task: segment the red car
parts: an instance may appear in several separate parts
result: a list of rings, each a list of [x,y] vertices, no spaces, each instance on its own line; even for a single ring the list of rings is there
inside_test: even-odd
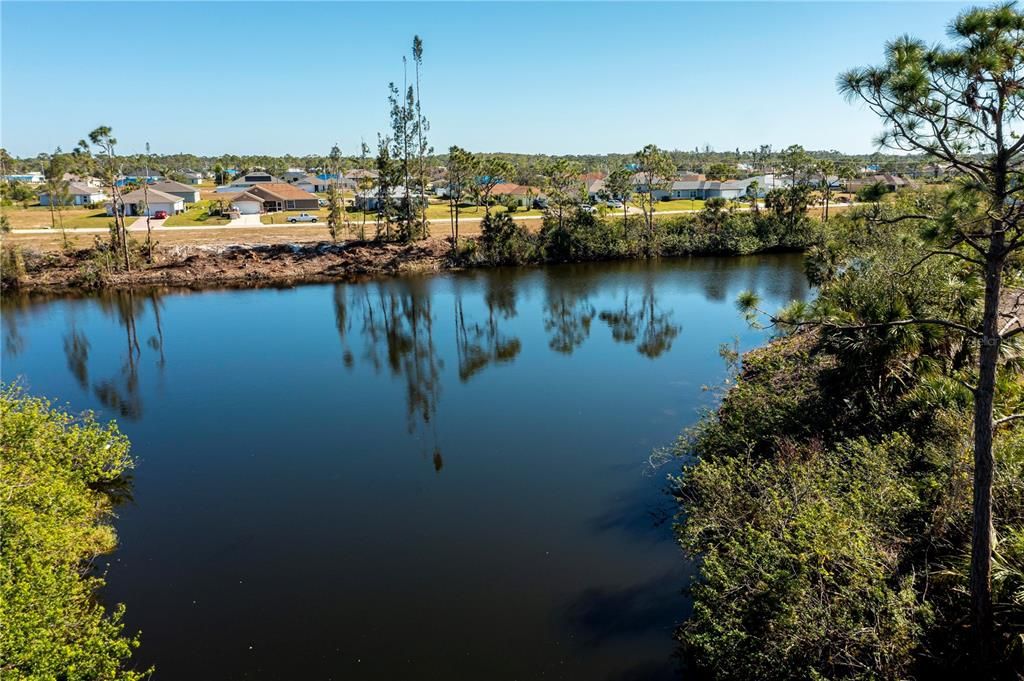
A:
[[[154,212],[153,217],[156,219],[167,219],[168,215],[167,211],[163,210],[159,210]]]

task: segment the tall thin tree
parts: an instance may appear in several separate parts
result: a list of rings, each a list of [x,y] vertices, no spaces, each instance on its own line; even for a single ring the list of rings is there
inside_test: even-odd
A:
[[[1004,309],[1004,276],[1020,274],[1018,254],[1024,246],[1024,135],[1024,97],[1024,14],[1012,3],[964,11],[949,26],[955,45],[933,47],[905,35],[887,45],[885,65],[852,69],[838,77],[839,90],[851,100],[862,102],[885,123],[878,141],[881,147],[928,154],[955,169],[962,176],[945,215],[903,215],[898,219],[917,218],[928,221],[933,246],[924,257],[954,258],[975,272],[985,288],[979,324],[966,326],[949,319],[904,319],[892,324],[933,324],[948,327],[977,342],[975,382],[970,388],[974,399],[974,461],[970,590],[975,629],[984,660],[990,646],[993,623],[992,596],[992,562],[994,545],[993,496],[994,469],[993,438],[995,428],[1024,416],[1010,413],[995,419],[997,388],[1003,344],[1024,331],[1018,308]]]

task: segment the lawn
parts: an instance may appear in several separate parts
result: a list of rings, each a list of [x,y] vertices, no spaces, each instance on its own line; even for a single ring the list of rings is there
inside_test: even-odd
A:
[[[263,224],[288,224],[288,218],[292,216],[297,216],[303,213],[316,216],[319,222],[326,224],[327,220],[328,212],[327,208],[322,208],[316,211],[303,210],[280,211],[261,215],[260,219]],[[310,224],[308,223],[296,223],[299,224]]]
[[[697,211],[702,210],[704,206],[704,201],[697,199],[676,199],[678,200],[662,201],[657,202],[655,206],[655,212],[670,211],[694,210]]]
[[[211,215],[210,212],[213,202],[209,200],[201,200],[183,213],[169,217],[164,224],[166,226],[177,226],[200,225],[205,226],[226,224],[230,221],[225,217]]]
[[[288,216],[297,215],[304,212],[317,215],[319,222],[327,222],[328,208],[322,208],[317,211],[284,211],[262,215],[260,220],[264,224],[278,224],[287,223]],[[427,220],[448,220],[450,216],[448,204],[444,203],[431,203],[427,208]],[[478,220],[484,218],[485,212],[483,207],[471,206],[460,209],[460,220]],[[347,212],[348,218],[351,223],[362,223],[365,212],[355,210],[350,207]],[[517,216],[530,217],[543,215],[543,211],[533,209],[529,210],[518,209],[513,215]],[[375,219],[375,212],[366,212],[365,216],[367,224],[373,223]],[[505,212],[506,208],[502,206],[492,206],[491,211],[495,213]]]
[[[15,207],[3,207],[0,211],[8,219],[12,229],[51,228],[51,216],[49,208],[38,206],[27,208]],[[97,228],[107,228],[112,218],[106,215],[105,211],[101,209],[73,208],[65,208],[62,213],[65,229]]]

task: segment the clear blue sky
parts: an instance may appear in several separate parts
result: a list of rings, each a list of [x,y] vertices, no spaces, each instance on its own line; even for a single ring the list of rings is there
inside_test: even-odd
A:
[[[798,143],[808,148],[869,153],[879,125],[869,112],[846,103],[835,91],[835,76],[844,68],[880,62],[884,42],[904,32],[932,41],[944,40],[947,22],[964,6],[958,3],[495,3],[187,2],[57,3],[1,1],[0,143],[20,157],[72,146],[98,124],[111,125],[124,153],[139,152],[149,140],[155,153],[326,153],[336,140],[346,153],[356,153],[361,136],[371,145],[388,124],[387,83],[402,78],[402,59],[417,32],[424,40],[423,100],[434,147],[441,150],[454,143],[471,150],[559,154],[628,152],[652,142],[669,149],[710,145],[717,150]]]

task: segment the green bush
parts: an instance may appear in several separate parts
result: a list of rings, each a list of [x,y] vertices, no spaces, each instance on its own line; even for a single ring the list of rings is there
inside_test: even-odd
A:
[[[104,580],[91,573],[91,560],[116,548],[116,536],[110,524],[112,501],[107,489],[113,489],[132,466],[127,439],[113,425],[101,426],[90,416],[76,418],[41,399],[26,396],[11,387],[0,391],[0,484],[2,532],[0,541],[0,664],[5,678],[85,680],[142,678],[145,674],[124,669],[139,638],[123,635],[123,606],[107,613],[95,597]]]

